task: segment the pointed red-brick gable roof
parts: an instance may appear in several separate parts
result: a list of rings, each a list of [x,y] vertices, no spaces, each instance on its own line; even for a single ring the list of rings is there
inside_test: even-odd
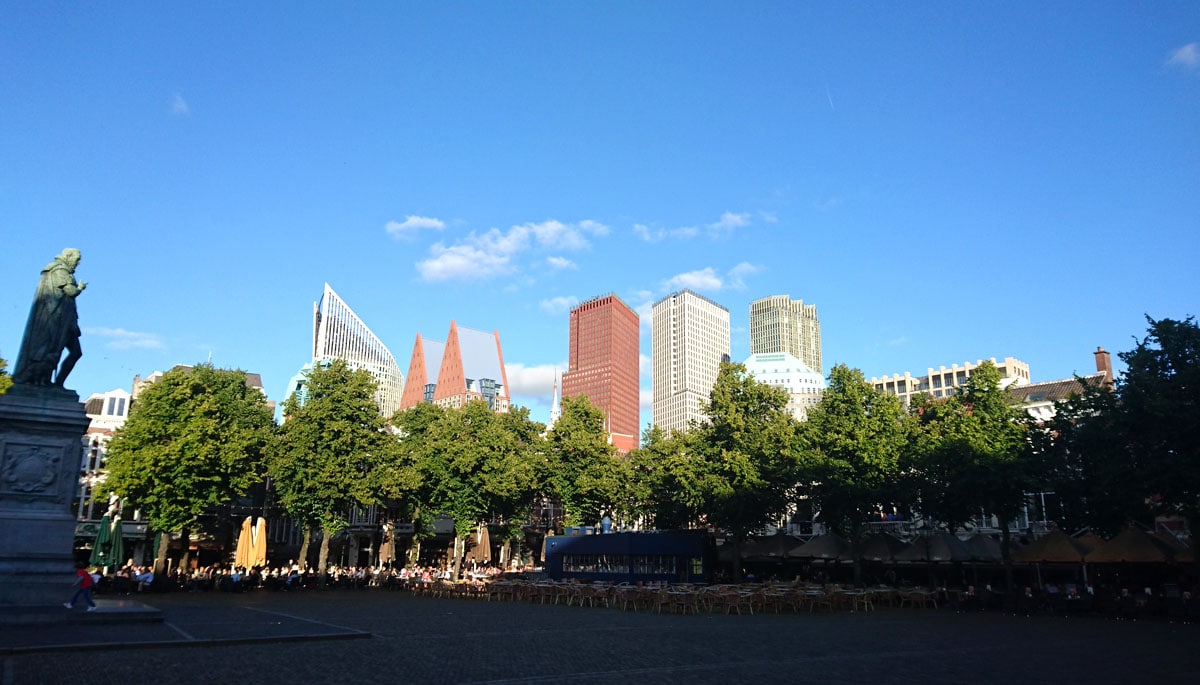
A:
[[[461,349],[456,322],[452,320],[449,332],[447,336],[434,397],[435,402],[439,400],[457,396],[466,393],[467,389]]]

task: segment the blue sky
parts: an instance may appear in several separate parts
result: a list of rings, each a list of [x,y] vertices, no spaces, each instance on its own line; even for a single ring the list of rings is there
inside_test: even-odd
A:
[[[455,3],[8,3],[0,13],[0,355],[14,362],[39,269],[65,246],[83,251],[78,277],[90,284],[79,302],[85,356],[67,383],[83,395],[131,385],[133,376],[204,360],[261,374],[270,398],[280,401],[289,379],[311,355],[311,308],[327,280],[406,366],[416,333],[442,341],[450,323],[499,332],[516,401],[546,419],[553,369],[565,370],[569,304],[612,291],[641,312],[669,291],[689,286],[731,309],[734,359],[748,356],[747,307],[757,297],[786,293],[819,306],[826,365],[845,363],[875,376],[1010,355],[1027,362],[1036,381],[1092,371],[1095,347],[1127,351],[1146,330],[1144,316],[1182,318],[1200,310],[1200,6],[1194,2],[906,3],[523,2]],[[647,363],[651,336],[644,320],[641,348]]]

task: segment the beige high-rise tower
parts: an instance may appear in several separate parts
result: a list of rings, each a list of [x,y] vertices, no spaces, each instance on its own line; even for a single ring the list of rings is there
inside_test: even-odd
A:
[[[654,303],[652,311],[653,423],[666,431],[686,431],[691,421],[702,421],[705,417],[700,408],[701,402],[709,398],[716,380],[721,361],[729,361],[731,347],[729,309],[687,289],[671,294]]]
[[[779,353],[789,353],[818,373],[823,375],[820,323],[815,305],[805,305],[802,300],[792,300],[789,295],[779,295],[758,299],[751,303],[749,321],[751,354]]]

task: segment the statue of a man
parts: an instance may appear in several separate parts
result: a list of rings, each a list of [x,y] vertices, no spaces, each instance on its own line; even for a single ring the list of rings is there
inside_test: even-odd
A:
[[[87,283],[77,283],[73,274],[81,258],[79,249],[67,248],[43,269],[31,309],[13,376],[14,384],[63,387],[64,381],[82,354],[75,298],[86,288]],[[64,349],[69,353],[59,367],[59,360]]]

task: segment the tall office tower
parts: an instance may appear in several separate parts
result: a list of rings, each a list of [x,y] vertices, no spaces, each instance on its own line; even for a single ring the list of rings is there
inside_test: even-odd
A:
[[[683,290],[671,294],[656,302],[652,307],[653,423],[666,431],[686,431],[691,421],[702,421],[705,417],[701,410],[701,402],[708,399],[716,380],[721,361],[729,361],[731,349],[730,318],[728,309],[690,290]]]
[[[447,408],[460,408],[473,399],[483,399],[496,413],[508,413],[510,405],[509,391],[498,332],[489,333],[465,327],[458,327],[453,319],[444,343],[425,339],[418,333],[410,362],[408,382],[404,389],[400,409],[407,409],[424,402]]]
[[[568,371],[562,376],[562,396],[569,397],[583,395],[606,415],[606,428],[616,449],[624,454],[638,446],[639,422],[639,318],[634,310],[612,293],[579,304],[570,311],[570,319]]]
[[[751,303],[749,323],[750,331],[750,354],[775,353],[787,353],[798,359],[814,371],[823,375],[820,325],[815,305],[805,305],[802,300],[792,300],[788,294],[759,299]]]
[[[379,383],[375,399],[383,416],[390,417],[399,408],[403,384],[403,375],[395,359],[387,348],[335,292],[326,282],[321,300],[314,304],[313,364],[332,359],[344,359],[352,369],[368,370]]]

